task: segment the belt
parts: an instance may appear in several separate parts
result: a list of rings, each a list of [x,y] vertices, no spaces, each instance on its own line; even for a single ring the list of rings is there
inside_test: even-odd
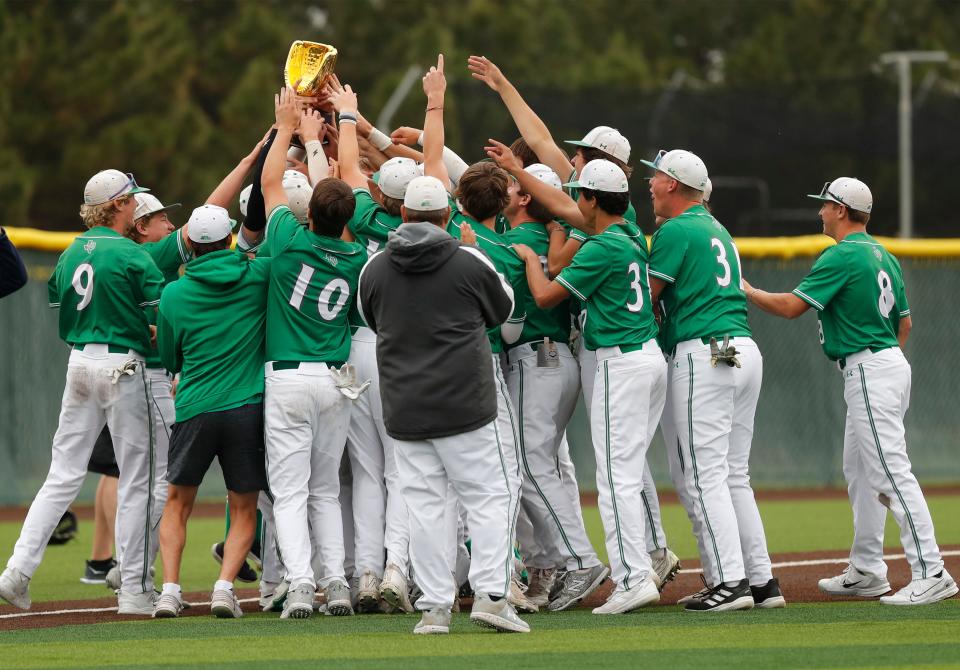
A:
[[[107,345],[98,343],[86,343],[82,344],[73,345],[73,350],[82,351],[88,350],[88,353],[101,352],[102,353],[104,346],[109,354],[131,354],[141,356],[138,352],[128,347],[110,344]]]
[[[537,347],[544,342],[540,339],[514,346],[506,351],[508,360],[511,364],[515,363],[519,360],[531,357],[537,355]],[[557,346],[558,354],[563,357],[574,358],[566,342],[562,342],[552,341]]]
[[[840,358],[837,361],[838,368],[842,371],[848,367],[857,365],[869,359],[872,355],[893,347],[872,348],[872,347],[848,355]]]
[[[329,367],[333,367],[338,368],[343,366],[345,362],[343,361],[272,361],[267,363],[271,370],[272,371],[278,371],[298,369],[304,364],[323,365]]]

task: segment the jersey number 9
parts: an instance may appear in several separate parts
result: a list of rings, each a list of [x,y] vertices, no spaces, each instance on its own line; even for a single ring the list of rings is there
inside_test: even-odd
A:
[[[80,312],[89,305],[93,297],[94,283],[94,269],[89,263],[83,263],[78,266],[72,278],[72,286],[81,299],[76,308]]]

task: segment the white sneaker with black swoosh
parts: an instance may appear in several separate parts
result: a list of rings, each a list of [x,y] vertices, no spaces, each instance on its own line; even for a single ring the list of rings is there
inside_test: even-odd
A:
[[[829,595],[837,596],[874,597],[882,595],[890,591],[890,584],[885,578],[858,570],[852,565],[848,565],[844,572],[834,577],[819,580],[818,586],[821,591]]]
[[[945,569],[935,576],[930,578],[915,579],[893,595],[881,597],[880,603],[890,605],[918,605],[934,603],[952,597],[960,591],[956,583]]]

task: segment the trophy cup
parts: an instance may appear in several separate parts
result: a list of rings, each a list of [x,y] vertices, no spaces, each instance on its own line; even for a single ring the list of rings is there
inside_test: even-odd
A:
[[[292,43],[286,61],[284,69],[284,78],[286,86],[293,88],[298,96],[311,98],[319,95],[329,76],[333,74],[338,52],[334,46],[319,43],[299,40]]]

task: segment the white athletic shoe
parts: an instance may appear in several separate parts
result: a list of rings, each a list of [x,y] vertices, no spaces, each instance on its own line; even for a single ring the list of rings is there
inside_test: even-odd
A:
[[[118,563],[107,572],[104,582],[106,586],[114,592],[118,592],[121,588],[122,581],[121,572],[121,567]],[[149,570],[151,578],[155,578],[156,571],[155,567],[151,566]]]
[[[405,573],[393,563],[388,563],[385,569],[383,578],[380,584],[379,593],[381,598],[396,610],[412,613],[414,610],[410,601],[407,579]]]
[[[578,604],[596,590],[610,574],[610,569],[603,565],[598,565],[593,567],[569,571],[564,575],[562,588],[558,596],[547,605],[551,611],[562,611]]]
[[[676,575],[680,568],[680,561],[676,554],[666,547],[650,552],[651,564],[653,571],[651,575],[658,590],[662,591],[667,582],[671,581]]]
[[[157,599],[153,615],[154,618],[177,618],[183,610],[190,606],[171,593],[161,593]]]
[[[139,615],[152,617],[154,613],[157,600],[157,593],[153,591],[149,591],[137,594],[130,594],[120,590],[117,595],[118,599],[118,614],[123,615]]]
[[[517,573],[514,574],[511,580],[510,589],[507,598],[509,603],[519,612],[534,613],[538,611],[539,607],[530,601],[526,596]]]
[[[915,579],[893,595],[880,597],[880,603],[888,605],[918,605],[934,603],[951,597],[957,594],[959,589],[956,583],[945,569],[936,576],[924,579]]]
[[[349,616],[354,614],[351,602],[350,589],[346,582],[340,581],[333,581],[325,588],[326,602],[326,609],[325,614],[329,616]]]
[[[284,580],[278,583],[266,582],[261,581],[259,605],[262,611],[266,612],[270,611],[277,612],[281,612],[290,586],[289,582]]]
[[[860,571],[851,564],[839,575],[829,578],[819,580],[818,584],[820,591],[833,596],[849,596],[874,597],[882,595],[890,590],[890,585],[886,579],[873,574]]]
[[[591,613],[600,615],[619,614],[626,613],[650,604],[659,603],[660,593],[652,574],[638,586],[625,590],[615,590],[603,605],[593,609]]]
[[[448,634],[451,617],[450,611],[444,608],[436,608],[422,612],[422,617],[413,630],[414,634],[422,635],[443,634]]]
[[[494,629],[500,632],[512,632],[527,633],[531,631],[528,624],[518,617],[514,609],[504,597],[495,602],[485,593],[475,593],[470,619],[478,625]]]
[[[0,597],[16,607],[23,609],[30,609],[31,605],[31,599],[29,593],[29,584],[30,578],[23,574],[19,569],[11,567],[7,567],[0,576]]]
[[[220,589],[213,592],[211,600],[211,613],[218,618],[241,618],[243,613],[234,591],[231,589]]]
[[[361,613],[378,613],[380,610],[380,590],[381,580],[371,570],[365,570],[362,574],[359,579],[356,610]]]
[[[310,618],[314,612],[315,589],[310,583],[304,583],[291,588],[287,591],[285,600],[280,618],[285,619],[293,618],[298,619]]]
[[[548,604],[550,592],[554,584],[556,577],[558,571],[554,568],[547,568],[543,569],[533,568],[528,568],[528,572],[530,576],[530,583],[525,594],[528,600],[533,604],[539,607],[544,607]]]

